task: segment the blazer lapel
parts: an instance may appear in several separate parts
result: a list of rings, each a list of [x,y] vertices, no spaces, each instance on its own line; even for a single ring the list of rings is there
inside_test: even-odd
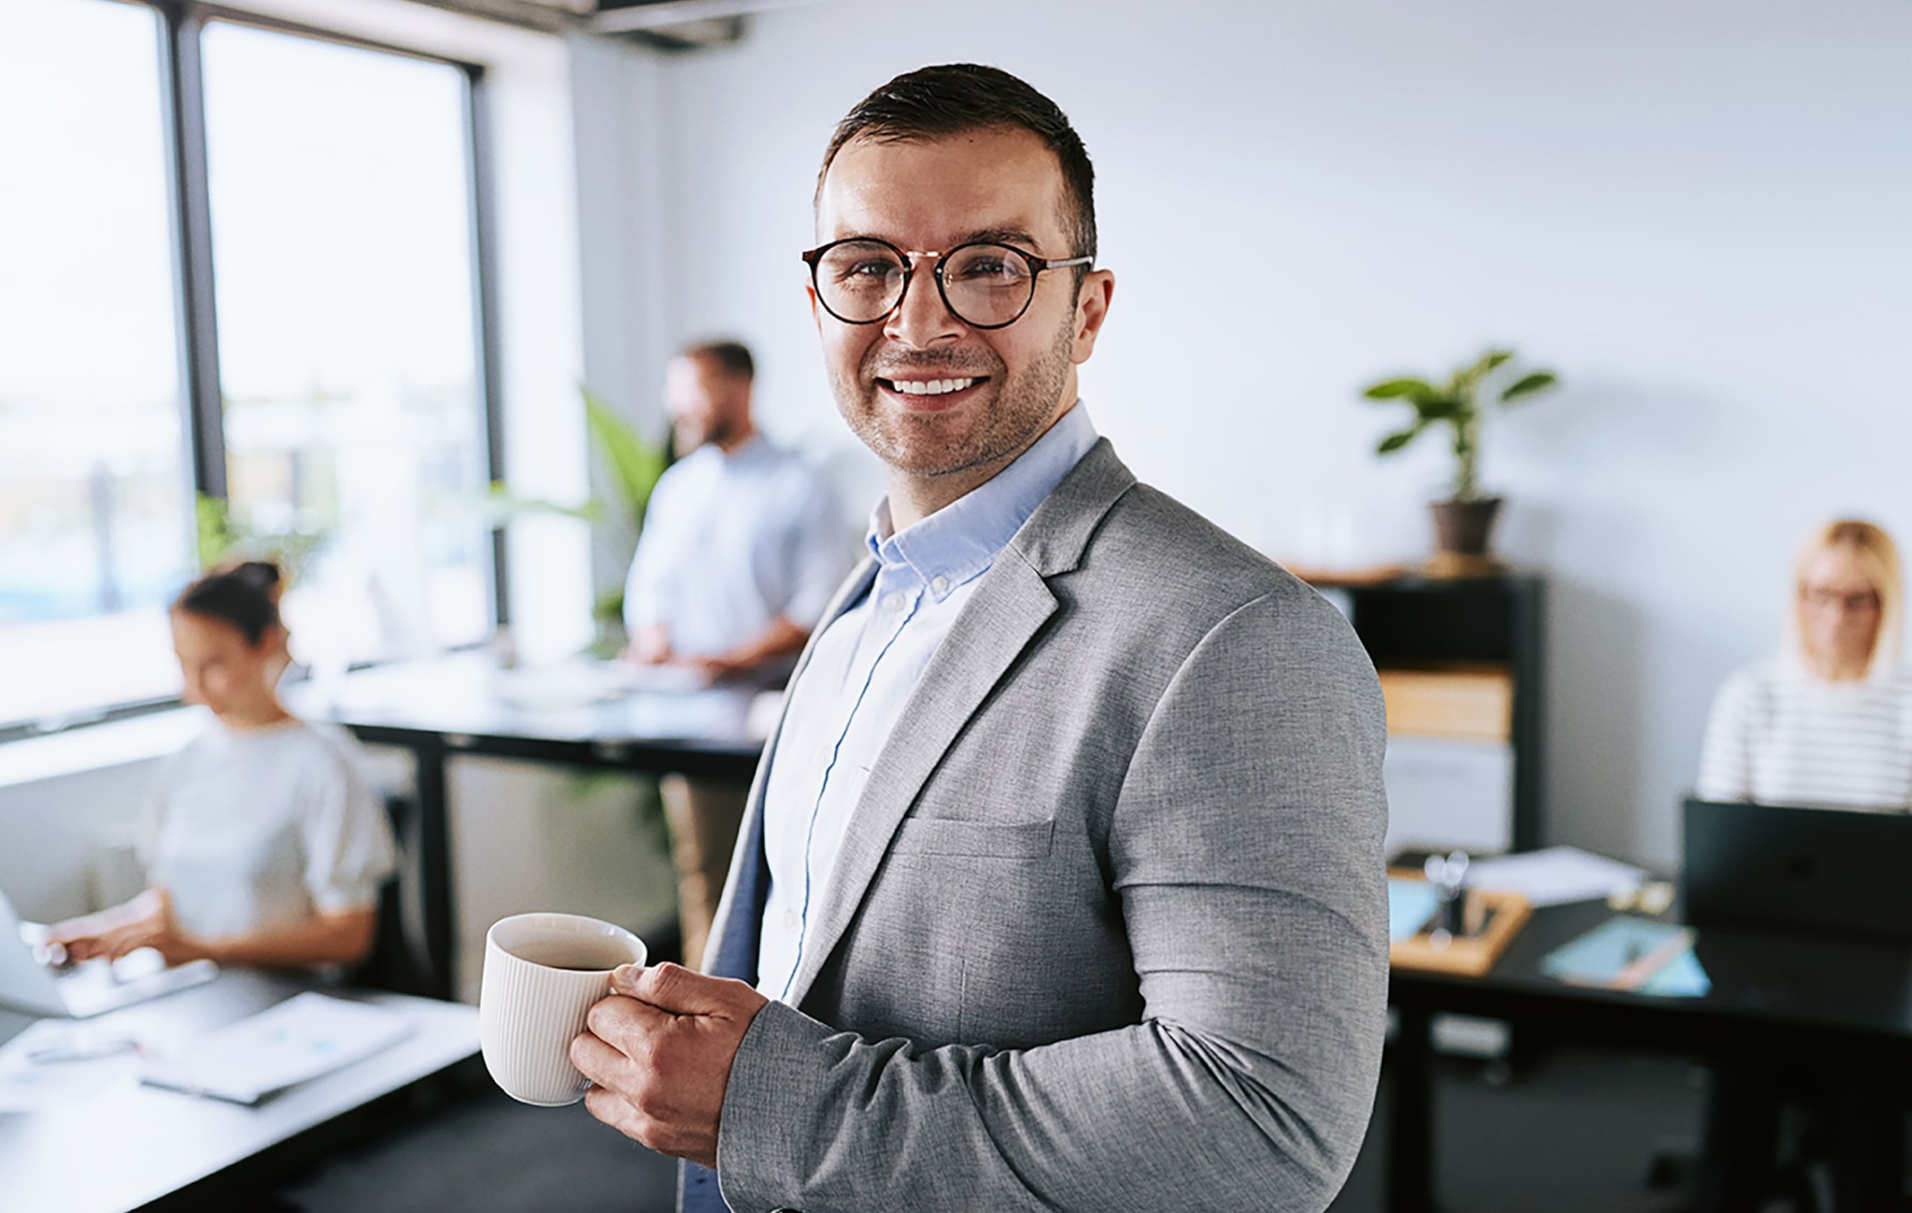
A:
[[[981,703],[1058,606],[1042,575],[1016,552],[1006,549],[997,559],[929,663],[874,766],[846,828],[843,843],[803,950],[804,958],[786,999],[797,1007],[850,922],[898,826],[934,767]]]
[[[771,764],[791,699],[787,691],[778,718],[765,744],[747,796],[745,813],[726,882],[714,918],[709,954],[704,959],[704,970],[710,974],[755,982],[763,905],[768,891],[763,843],[763,802]],[[787,684],[792,688],[804,671],[823,631],[867,591],[876,571],[875,559],[865,556],[837,592],[809,637]]]

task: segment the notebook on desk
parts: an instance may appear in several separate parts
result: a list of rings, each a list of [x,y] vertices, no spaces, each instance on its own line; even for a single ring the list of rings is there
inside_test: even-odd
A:
[[[1713,802],[1690,797],[1684,804],[1684,864],[1682,878],[1686,921],[1702,927],[1716,924],[1805,929],[1912,940],[1912,900],[1905,891],[1912,854],[1912,816],[1901,813]]]
[[[412,1032],[412,1024],[403,1014],[387,1008],[306,991],[263,1011],[199,1038],[177,1053],[149,1062],[141,1074],[142,1083],[238,1103],[253,1104],[268,1095],[354,1063],[388,1047]]]

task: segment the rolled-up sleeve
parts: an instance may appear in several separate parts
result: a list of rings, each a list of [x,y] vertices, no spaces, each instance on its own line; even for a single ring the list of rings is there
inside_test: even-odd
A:
[[[316,769],[306,792],[301,823],[301,838],[305,854],[304,884],[313,903],[320,911],[329,913],[374,906],[380,886],[396,869],[396,849],[388,818],[371,787],[353,763],[341,756],[337,764]]]
[[[789,597],[780,613],[786,620],[806,630],[813,630],[854,562],[854,548],[839,494],[820,470],[807,469],[807,481],[795,512],[795,533],[788,552],[790,562],[788,573]]]

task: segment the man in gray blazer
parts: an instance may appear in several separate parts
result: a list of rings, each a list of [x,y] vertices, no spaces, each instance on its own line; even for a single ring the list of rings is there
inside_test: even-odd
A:
[[[1304,584],[1127,471],[1076,398],[1076,367],[1090,357],[1114,290],[1109,272],[1096,269],[1090,161],[1064,115],[1026,83],[995,69],[949,64],[903,75],[869,96],[839,126],[820,175],[811,299],[840,412],[886,465],[888,492],[871,525],[870,555],[839,593],[805,652],[754,783],[703,975],[668,964],[620,973],[573,1046],[593,1116],[685,1162],[679,1199],[686,1210],[1321,1210],[1339,1190],[1362,1140],[1379,1068],[1386,999],[1384,717],[1376,676],[1346,622]]]

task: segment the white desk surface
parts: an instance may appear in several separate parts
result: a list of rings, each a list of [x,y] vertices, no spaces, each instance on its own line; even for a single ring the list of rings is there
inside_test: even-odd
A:
[[[11,1213],[116,1213],[156,1200],[292,1137],[448,1067],[478,1051],[476,1010],[470,1006],[384,993],[332,989],[325,992],[393,1007],[413,1018],[415,1031],[392,1047],[352,1065],[271,1096],[252,1108],[141,1085],[130,1071],[96,1091],[26,1113],[0,1113],[0,1207]],[[230,970],[211,983],[142,1003],[84,1022],[123,1028],[134,1034],[174,1040],[223,1025],[263,1009],[314,985],[299,979]],[[31,1017],[0,1009],[0,1040],[8,1039],[33,1021]]]

